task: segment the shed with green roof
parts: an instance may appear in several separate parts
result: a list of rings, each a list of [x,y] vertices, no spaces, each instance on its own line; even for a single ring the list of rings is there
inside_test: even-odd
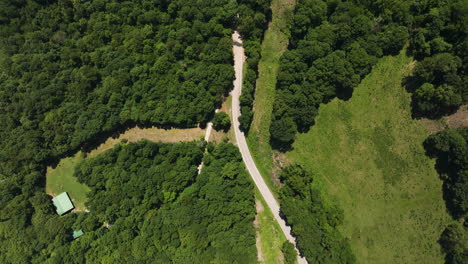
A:
[[[73,231],[73,239],[76,239],[82,236],[84,233],[82,230],[77,230],[79,231]]]
[[[68,192],[64,192],[59,195],[55,197],[52,199],[53,203],[56,208],[56,212],[60,215],[62,215],[68,212],[73,209],[74,209],[74,206],[72,202],[67,193]]]

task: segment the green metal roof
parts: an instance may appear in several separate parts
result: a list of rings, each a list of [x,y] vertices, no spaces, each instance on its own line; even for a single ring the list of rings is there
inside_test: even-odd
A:
[[[55,197],[52,199],[53,203],[56,208],[56,212],[60,215],[62,215],[71,210],[74,209],[74,206],[67,193],[68,192],[64,192],[59,195]]]
[[[85,233],[81,230],[77,230],[79,231],[73,231],[73,239],[75,239],[83,235]]]

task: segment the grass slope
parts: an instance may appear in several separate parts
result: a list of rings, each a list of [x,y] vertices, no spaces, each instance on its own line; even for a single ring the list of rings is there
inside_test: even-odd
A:
[[[442,197],[441,183],[434,168],[434,161],[426,157],[422,144],[428,133],[420,122],[412,119],[410,109],[410,96],[401,85],[402,79],[411,71],[411,59],[400,53],[400,56],[383,58],[357,88],[349,101],[333,100],[329,103],[320,107],[315,126],[306,134],[299,134],[294,145],[294,150],[286,155],[290,160],[299,163],[317,174],[316,184],[339,204],[346,214],[342,232],[345,236],[350,238],[352,248],[359,263],[443,263],[443,258],[437,241],[445,225],[449,220]]]
[[[47,193],[55,196],[63,192],[67,192],[72,200],[77,210],[84,210],[85,206],[84,205],[87,199],[86,195],[91,189],[87,186],[78,182],[74,176],[74,171],[77,164],[84,159],[82,152],[78,152],[75,156],[62,159],[56,168],[48,167],[47,171],[46,180],[46,191]]]
[[[272,157],[273,153],[269,143],[270,137],[269,130],[274,100],[277,74],[279,69],[279,60],[282,54],[287,49],[288,39],[288,12],[292,12],[295,4],[295,0],[271,0],[272,20],[265,34],[262,47],[261,59],[258,66],[259,74],[256,84],[255,98],[253,107],[254,111],[254,115],[251,127],[247,138],[247,142],[252,155],[256,162],[257,166],[270,188],[274,191],[272,181],[270,177],[273,166]]]
[[[270,177],[273,166],[272,157],[273,153],[269,143],[269,129],[276,85],[276,78],[279,67],[279,59],[281,55],[287,47],[288,42],[287,27],[287,13],[294,8],[295,0],[271,0],[272,20],[265,34],[262,46],[262,50],[261,59],[258,66],[259,74],[256,84],[255,98],[253,107],[254,111],[254,115],[252,123],[247,139],[249,148],[258,168],[272,191],[276,191]],[[262,263],[269,264],[283,263],[283,258],[281,250],[281,246],[286,239],[280,229],[278,224],[273,218],[272,214],[256,189],[257,199],[261,200],[264,209],[257,214],[258,222],[258,232],[263,259]]]
[[[284,263],[284,258],[281,249],[281,247],[286,240],[286,239],[280,228],[279,224],[275,220],[273,215],[258,190],[259,189],[255,189],[256,200],[262,205],[260,206],[257,205],[257,217],[258,225],[256,225],[257,232],[257,236],[259,236],[261,252],[264,260],[259,263],[272,264],[279,264]]]

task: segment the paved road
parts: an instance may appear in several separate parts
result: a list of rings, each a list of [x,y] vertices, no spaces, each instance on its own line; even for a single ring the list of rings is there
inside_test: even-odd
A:
[[[234,89],[231,93],[232,97],[232,119],[237,144],[242,155],[243,160],[253,180],[274,216],[286,238],[295,245],[297,251],[295,239],[291,234],[291,229],[279,215],[280,209],[279,205],[263,179],[255,164],[251,155],[243,132],[239,128],[238,118],[240,115],[240,108],[239,99],[242,87],[242,82],[243,64],[245,60],[244,51],[240,37],[240,36],[236,30],[232,36],[234,44],[233,47],[235,72]],[[298,257],[298,264],[307,264],[306,259]]]

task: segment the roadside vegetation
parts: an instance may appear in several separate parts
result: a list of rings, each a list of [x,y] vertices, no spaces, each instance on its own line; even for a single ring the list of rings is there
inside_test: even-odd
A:
[[[249,12],[242,12],[241,15],[247,19],[242,20],[246,23],[244,24],[240,24],[239,29],[243,41],[243,45],[245,52],[246,60],[244,64],[243,81],[242,93],[239,99],[240,101],[240,107],[241,115],[239,119],[240,128],[244,133],[248,134],[253,116],[253,105],[256,86],[254,85],[258,75],[258,66],[262,51],[261,43],[264,36],[264,31],[271,16],[270,4],[271,0],[256,0],[257,5],[254,10],[262,11],[257,13]],[[245,27],[249,28],[254,25],[257,25],[257,30],[249,34],[243,32]]]
[[[320,263],[356,263],[355,257],[346,238],[341,235],[338,228],[343,222],[343,210],[325,203],[319,190],[313,187],[313,182],[316,176],[308,172],[301,165],[290,165],[283,170],[280,176],[281,181],[284,185],[280,188],[280,198],[281,210],[287,222],[291,227],[297,241],[297,245],[301,252],[309,262]]]
[[[382,58],[372,71],[355,90],[352,98],[347,101],[336,99],[320,107],[314,126],[307,133],[299,134],[291,152],[287,153],[289,160],[300,165],[314,176],[312,186],[324,195],[325,204],[339,207],[343,212],[343,224],[337,228],[347,238],[358,263],[442,263],[444,257],[438,242],[440,235],[451,220],[446,211],[442,191],[442,183],[434,167],[434,162],[425,155],[423,143],[429,134],[420,121],[411,119],[411,97],[402,86],[403,79],[411,72],[412,58],[406,56],[404,50],[399,56]],[[321,238],[312,236],[311,241]]]
[[[255,99],[253,105],[254,112],[251,126],[247,136],[247,140],[249,148],[258,168],[265,180],[271,191],[275,192],[276,189],[270,176],[273,169],[273,152],[270,145],[270,134],[269,130],[274,99],[276,82],[279,65],[279,59],[281,55],[286,49],[288,44],[289,33],[288,22],[292,17],[292,13],[295,4],[295,0],[271,0],[272,19],[265,33],[261,49],[261,57],[258,67],[258,77],[255,84]],[[245,85],[242,90],[244,94]]]
[[[257,238],[260,244],[260,253],[262,258],[260,262],[265,264],[276,263],[280,264],[283,263],[288,264],[286,257],[283,250],[282,251],[283,244],[287,242],[287,241],[283,233],[273,215],[258,190],[256,190],[257,208],[257,214],[255,224],[257,231]],[[296,263],[296,257],[295,255],[292,263]]]
[[[210,137],[208,141],[211,142],[219,143],[223,142],[227,143],[227,142],[235,144],[236,141],[232,122],[229,127],[228,126],[227,131],[223,130],[221,130],[217,131],[216,129],[212,129]],[[225,112],[229,116],[229,120],[232,120],[232,113],[231,108],[232,100],[232,96],[228,96],[224,101],[220,109],[220,111]]]
[[[213,128],[218,131],[221,130],[225,131],[226,132],[230,129],[231,125],[230,116],[225,112],[220,111],[214,115],[214,117],[212,121],[213,125]]]
[[[288,264],[293,264],[297,263],[297,253],[294,246],[295,245],[288,241],[285,241],[282,246],[281,249],[282,252],[284,256],[285,263]]]

